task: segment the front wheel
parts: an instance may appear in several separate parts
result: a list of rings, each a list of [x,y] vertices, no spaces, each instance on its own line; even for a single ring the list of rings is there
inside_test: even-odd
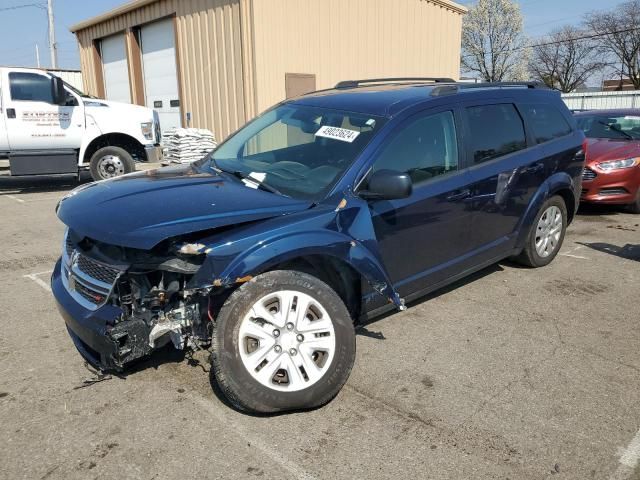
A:
[[[636,214],[640,214],[640,188],[639,188],[637,193],[635,202],[631,204],[628,205],[628,209],[630,213]]]
[[[526,240],[526,245],[521,254],[516,259],[518,262],[530,267],[536,268],[545,266],[551,263],[557,255],[562,245],[565,235],[567,227],[567,211],[565,201],[559,196],[554,196],[546,201],[541,208],[532,225]]]
[[[90,169],[93,180],[98,181],[116,177],[135,171],[135,162],[130,153],[120,147],[110,146],[99,148],[92,156],[90,160]]]
[[[215,377],[226,397],[237,409],[258,413],[272,413],[282,411],[315,408],[328,402],[337,394],[349,377],[355,358],[355,334],[353,322],[343,301],[327,284],[308,274],[292,271],[272,271],[258,276],[236,290],[227,300],[216,318],[212,346],[212,360]]]

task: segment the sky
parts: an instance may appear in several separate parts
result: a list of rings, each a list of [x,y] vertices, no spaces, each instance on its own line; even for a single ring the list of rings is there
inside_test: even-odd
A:
[[[23,66],[36,66],[36,43],[39,47],[42,67],[50,67],[50,57],[48,46],[46,9],[35,6],[16,8],[25,5],[46,5],[46,0],[0,0],[0,65]],[[525,22],[526,34],[532,38],[540,37],[549,31],[565,24],[579,23],[584,14],[594,10],[612,8],[624,0],[520,0]],[[126,2],[122,0],[53,0],[56,38],[58,45],[58,62],[60,68],[79,69],[79,56],[75,36],[68,31],[71,25],[107,11]],[[476,0],[459,0],[458,3],[468,6],[474,4]]]

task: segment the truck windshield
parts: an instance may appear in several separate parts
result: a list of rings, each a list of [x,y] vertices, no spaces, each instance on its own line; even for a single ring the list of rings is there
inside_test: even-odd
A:
[[[63,83],[65,87],[84,99],[85,98],[96,99],[97,97],[92,96],[85,93],[79,90],[63,80]]]
[[[245,126],[213,152],[209,160],[211,168],[232,174],[250,186],[305,200],[317,200],[323,197],[339,179],[373,137],[382,127],[385,122],[384,118],[336,110],[297,105],[287,104],[272,109]]]

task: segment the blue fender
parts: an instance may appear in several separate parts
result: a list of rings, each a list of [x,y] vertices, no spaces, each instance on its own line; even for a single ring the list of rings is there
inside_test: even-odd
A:
[[[516,244],[517,248],[524,248],[526,238],[535,219],[545,201],[561,190],[566,189],[575,190],[574,182],[571,176],[564,172],[558,172],[547,179],[538,189],[529,203],[527,210],[518,227],[518,236]]]
[[[233,248],[233,253],[224,249],[225,245],[212,246],[205,262],[200,270],[190,282],[190,287],[201,288],[205,286],[224,287],[248,281],[254,276],[278,264],[307,255],[325,255],[344,261],[362,275],[375,291],[384,296],[399,309],[404,309],[404,303],[393,286],[380,256],[368,206],[366,202],[352,195],[347,195],[340,202],[337,208],[320,208],[316,211],[310,211],[299,220],[286,225],[280,220],[274,221],[275,226],[265,232],[264,225],[259,229],[260,233],[250,238],[246,247]]]

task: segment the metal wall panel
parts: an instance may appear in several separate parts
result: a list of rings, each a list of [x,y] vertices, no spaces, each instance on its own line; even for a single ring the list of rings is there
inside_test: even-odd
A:
[[[462,19],[465,9],[447,0],[136,0],[102,16],[74,27],[80,45],[81,65],[85,87],[89,93],[98,94],[101,90],[93,41],[168,16],[175,15],[176,51],[183,121],[186,125],[186,112],[191,114],[191,126],[212,129],[219,140],[223,139],[253,116],[285,98],[285,73],[316,74],[318,88],[327,88],[344,79],[386,76],[459,76],[460,48]]]
[[[364,78],[410,76],[442,76],[455,78],[459,77],[462,17],[465,10],[453,3],[441,0],[253,0],[255,34],[254,51],[258,112],[285,98],[285,73],[316,74],[318,89],[333,87],[339,80]]]
[[[80,49],[83,80],[88,93],[97,94],[99,90],[92,45],[95,40],[166,17],[175,16],[176,52],[183,124],[187,125],[186,116],[190,114],[190,126],[211,129],[219,140],[223,139],[246,122],[244,91],[242,39],[244,33],[241,27],[240,0],[159,0],[154,2],[142,1],[114,10],[114,17],[107,14],[94,24],[90,22],[76,31]]]
[[[640,108],[640,91],[621,91],[619,92],[595,92],[579,93],[563,94],[562,97],[564,101],[570,109],[578,109],[595,110],[608,109],[631,108]]]

